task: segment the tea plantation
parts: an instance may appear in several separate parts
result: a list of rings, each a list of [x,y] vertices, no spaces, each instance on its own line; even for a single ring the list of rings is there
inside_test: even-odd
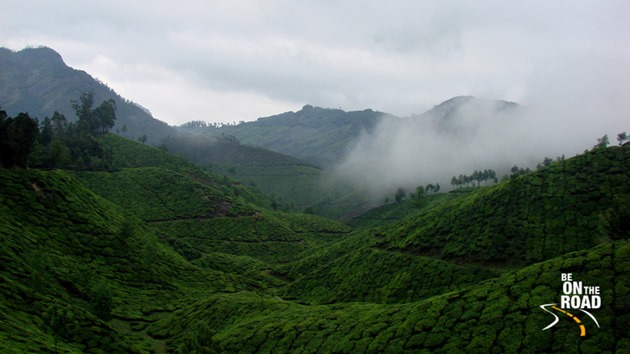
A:
[[[432,194],[420,209],[410,201],[383,206],[345,224],[318,216],[274,211],[271,199],[254,188],[208,172],[173,154],[108,134],[100,140],[112,150],[115,169],[108,171],[79,171],[0,169],[0,352],[182,353],[223,352],[259,353],[464,352],[630,352],[630,278],[630,146],[600,148],[492,186],[476,188],[468,192]],[[577,309],[566,310],[581,321],[557,311],[558,323],[543,331],[555,318],[539,306],[559,302],[563,291],[562,273],[570,273],[583,284],[598,286],[602,307],[589,310],[593,318]]]

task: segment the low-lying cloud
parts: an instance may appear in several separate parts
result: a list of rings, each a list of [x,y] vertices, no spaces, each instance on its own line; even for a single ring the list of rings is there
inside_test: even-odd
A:
[[[555,158],[564,154],[568,158],[593,146],[603,134],[584,124],[581,115],[573,110],[571,115],[568,110],[564,116],[557,115],[557,111],[551,108],[544,110],[539,107],[521,106],[503,101],[474,99],[470,97],[461,97],[449,101],[424,114],[404,119],[384,119],[371,133],[365,132],[352,146],[343,160],[333,170],[331,174],[336,181],[347,182],[375,198],[390,197],[399,186],[413,192],[416,186],[439,183],[444,191],[450,189],[450,179],[461,174],[470,174],[475,170],[494,169],[501,178],[514,165],[533,168],[546,157]],[[613,144],[619,130],[607,132]]]

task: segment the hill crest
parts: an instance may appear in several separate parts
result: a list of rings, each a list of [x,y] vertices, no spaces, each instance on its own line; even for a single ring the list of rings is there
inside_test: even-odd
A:
[[[174,134],[174,129],[164,122],[157,120],[145,109],[119,95],[105,84],[84,71],[68,67],[59,53],[48,47],[37,47],[13,51],[3,47],[0,53],[0,107],[13,116],[21,112],[27,112],[41,121],[45,117],[51,117],[55,111],[64,114],[69,121],[77,120],[71,104],[71,100],[78,100],[80,95],[91,90],[95,92],[95,102],[99,103],[110,98],[114,100],[116,107],[117,120],[113,131],[130,138],[138,138],[146,134],[148,143],[157,144],[170,135]]]

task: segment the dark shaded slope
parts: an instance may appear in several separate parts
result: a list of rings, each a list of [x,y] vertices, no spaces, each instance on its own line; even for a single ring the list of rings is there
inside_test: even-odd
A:
[[[200,269],[192,265],[160,241],[154,231],[131,214],[94,194],[65,172],[59,171],[21,171],[0,169],[0,296],[2,335],[0,346],[3,350],[33,352],[51,350],[56,346],[64,350],[86,351],[95,350],[126,352],[147,351],[159,344],[159,340],[146,336],[142,329],[149,323],[201,293],[252,288],[252,282],[236,276],[228,276],[221,272]],[[103,321],[95,316],[96,293],[104,296],[111,293],[113,320]],[[64,313],[63,317],[51,317],[53,313]]]
[[[300,159],[316,166],[326,166],[336,162],[342,157],[351,142],[363,132],[372,130],[382,119],[397,119],[393,116],[370,110],[348,112],[338,109],[328,109],[307,105],[297,112],[288,112],[273,116],[261,118],[254,122],[247,122],[234,126],[227,126],[219,128],[207,128],[211,134],[228,134],[234,136],[244,143],[268,148]]]
[[[16,115],[20,112],[28,112],[32,117],[36,117],[41,120],[46,116],[51,117],[54,111],[58,111],[66,116],[68,120],[73,121],[77,119],[69,101],[79,99],[80,95],[91,90],[95,92],[95,101],[96,105],[105,100],[111,98],[115,101],[117,109],[117,121],[113,131],[118,131],[125,136],[136,138],[146,134],[150,143],[157,144],[167,137],[174,134],[174,129],[165,123],[154,118],[143,108],[121,97],[103,83],[95,79],[86,72],[68,67],[63,61],[62,56],[50,48],[40,47],[38,48],[27,48],[17,52],[13,52],[5,48],[0,48],[0,106],[12,116]],[[122,132],[122,125],[126,126],[127,132]]]
[[[190,335],[204,323],[217,333],[212,339],[227,352],[331,352],[348,353],[367,352],[371,353],[390,352],[402,353],[435,352],[440,353],[459,352],[627,352],[630,348],[630,339],[625,325],[630,318],[628,270],[630,266],[630,245],[626,240],[599,246],[592,250],[576,252],[519,270],[465,289],[436,296],[420,302],[392,305],[357,303],[311,306],[305,306],[269,297],[261,297],[248,293],[214,296],[181,310],[151,326],[150,333],[169,336],[169,343],[180,343],[190,339]],[[584,314],[580,315],[586,330],[586,337],[580,337],[580,327],[568,316],[562,317],[557,325],[547,330],[541,330],[553,321],[553,317],[540,309],[540,305],[557,302],[562,291],[560,273],[570,272],[586,284],[601,286],[602,308],[591,311],[598,321],[600,328]]]
[[[374,247],[375,239],[379,237],[376,232],[363,232],[346,238],[330,246],[324,247],[316,253],[309,257],[283,268],[287,275],[295,280],[279,291],[280,296],[287,299],[292,299],[301,303],[324,304],[359,301],[383,303],[397,303],[417,301],[478,283],[483,280],[497,276],[499,271],[472,265],[459,265],[432,258],[380,250]]]
[[[273,196],[277,204],[284,210],[294,210],[301,211],[322,199],[324,192],[320,185],[322,170],[296,158],[263,148],[242,144],[233,138],[208,136],[208,135],[182,133],[165,141],[168,150],[176,154],[180,154],[201,167],[210,170],[214,173],[225,175],[246,185],[255,186],[268,196]]]

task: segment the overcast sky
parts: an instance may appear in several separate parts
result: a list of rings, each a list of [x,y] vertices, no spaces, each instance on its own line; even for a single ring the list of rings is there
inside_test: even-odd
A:
[[[585,1],[443,1],[292,1],[288,0],[210,1],[183,0],[171,1],[139,0],[81,1],[77,0],[51,1],[0,0],[2,15],[0,23],[0,45],[17,51],[26,46],[49,46],[60,53],[68,65],[86,71],[106,83],[121,95],[150,109],[156,118],[176,125],[191,120],[222,122],[249,120],[300,108],[305,104],[349,110],[373,109],[403,116],[420,113],[451,97],[461,95],[503,99],[529,104],[552,99],[566,105],[595,101],[595,106],[612,105],[616,107],[610,114],[626,115],[630,96],[630,2],[601,0]]]

